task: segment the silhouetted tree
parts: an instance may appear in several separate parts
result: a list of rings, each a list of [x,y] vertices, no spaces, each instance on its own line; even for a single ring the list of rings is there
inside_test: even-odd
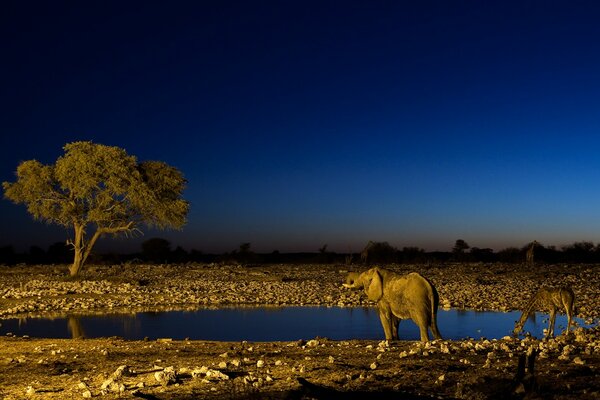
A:
[[[397,249],[392,246],[387,242],[374,242],[370,241],[368,253],[367,263],[392,263],[397,261]]]
[[[67,264],[72,259],[72,255],[70,246],[63,242],[57,242],[49,246],[47,253],[48,260],[52,263],[61,264]]]
[[[31,264],[42,264],[46,262],[46,253],[41,247],[35,246],[31,246],[29,250],[27,258],[27,262]]]
[[[457,239],[454,246],[452,249],[453,257],[454,260],[459,261],[463,261],[467,260],[468,257],[465,255],[465,251],[469,249],[470,247],[467,243],[467,242],[461,239]]]
[[[274,263],[278,263],[282,262],[282,256],[279,250],[273,250],[271,253],[267,254],[265,254],[265,262]]]
[[[417,247],[412,247],[403,247],[402,252],[401,250],[402,261],[406,263],[415,263],[415,262],[419,263],[425,261],[425,250],[421,248]]]
[[[202,251],[196,249],[192,249],[189,254],[189,257],[190,261],[196,262],[200,262],[205,260],[205,256]]]
[[[171,246],[170,242],[165,239],[161,238],[152,238],[147,240],[142,243],[142,255],[143,259],[149,262],[160,263],[165,263],[169,260],[171,253]]]
[[[249,263],[255,261],[256,258],[254,253],[251,250],[251,243],[249,242],[244,242],[246,243],[241,243],[239,247],[239,251],[237,253],[233,252],[237,261],[241,263]]]
[[[492,248],[483,248],[483,249],[476,247],[471,247],[470,252],[471,256],[474,261],[489,262],[494,261],[495,256]]]
[[[171,257],[172,261],[176,263],[182,263],[187,261],[188,259],[188,254],[185,249],[184,250],[181,246],[177,246],[173,252],[172,251]]]
[[[578,262],[585,263],[592,262],[594,257],[594,253],[595,247],[592,242],[584,241],[579,242],[575,242],[571,245],[563,246],[562,249],[564,256],[568,261],[573,262]]]
[[[0,247],[0,263],[7,265],[13,265],[17,263],[17,255],[15,251],[13,246],[7,245],[9,246],[4,246]]]
[[[327,251],[328,244],[324,244],[323,246],[318,249],[319,253],[319,262],[325,264],[330,263],[331,259],[331,253]]]
[[[523,251],[515,247],[509,247],[502,250],[497,253],[497,257],[498,261],[504,262],[517,263],[522,262],[523,258]]]
[[[467,244],[467,242],[461,239],[457,239],[459,240],[456,240],[455,244],[452,250],[453,253],[458,254],[462,254],[471,247]]]
[[[53,165],[45,165],[35,160],[24,161],[17,167],[17,182],[3,182],[4,196],[15,203],[26,205],[29,213],[36,219],[73,229],[74,237],[69,242],[74,251],[74,259],[69,271],[72,276],[77,275],[83,266],[97,240],[107,234],[133,234],[143,224],[160,228],[181,228],[185,223],[189,205],[182,197],[186,181],[177,169],[159,161],[138,162],[136,157],[127,154],[124,149],[88,142],[72,142],[64,146],[65,153]],[[89,227],[96,228],[90,238],[85,237]]]

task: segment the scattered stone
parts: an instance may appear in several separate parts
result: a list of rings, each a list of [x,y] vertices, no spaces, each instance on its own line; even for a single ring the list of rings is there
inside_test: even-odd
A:
[[[574,363],[578,365],[584,365],[585,363],[586,362],[579,357],[575,357],[573,360],[573,364]]]
[[[174,367],[170,366],[161,371],[155,372],[154,376],[157,382],[163,386],[167,386],[176,382],[176,377],[177,379],[176,373],[174,369]]]
[[[121,365],[115,371],[112,376],[114,380],[118,380],[119,379],[123,376],[131,376],[132,374],[131,370],[130,369],[127,365]]]
[[[207,367],[203,366],[198,369],[194,369],[192,372],[192,377],[195,379],[205,379],[207,383],[212,380],[228,380],[229,376],[218,370],[211,369]]]

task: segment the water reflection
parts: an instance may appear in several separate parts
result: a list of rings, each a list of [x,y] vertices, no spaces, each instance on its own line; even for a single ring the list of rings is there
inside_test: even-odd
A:
[[[72,316],[68,316],[68,329],[73,339],[82,338],[86,337],[85,336],[82,326],[81,322],[81,318],[78,316],[70,315]]]
[[[287,341],[312,338],[319,336],[337,340],[360,339],[383,339],[383,332],[376,309],[365,307],[344,308],[330,307],[240,307],[204,309],[191,311],[174,311],[95,315],[71,315],[46,319],[38,318],[2,320],[0,334],[28,335],[32,337],[63,338],[85,338],[118,336],[130,340],[166,338],[230,341]],[[501,338],[511,334],[515,321],[519,318],[520,312],[487,312],[468,310],[439,310],[438,315],[438,324],[444,338],[450,339],[479,338]],[[543,329],[547,327],[547,315],[537,314],[527,321],[524,329],[537,337],[543,337]],[[415,324],[409,320],[400,322],[399,337],[406,340],[419,340],[419,331]],[[557,333],[566,326],[566,317],[561,315],[557,317]],[[576,323],[583,325],[582,320],[575,318]]]

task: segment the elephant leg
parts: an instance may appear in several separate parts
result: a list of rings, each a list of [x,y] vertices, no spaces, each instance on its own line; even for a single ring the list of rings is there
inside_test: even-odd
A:
[[[422,325],[419,325],[420,335],[420,340],[423,342],[428,342],[429,340],[428,330],[427,325]]]
[[[420,340],[423,342],[428,342],[429,340],[428,329],[429,322],[427,317],[425,316],[417,315],[413,320],[417,325],[419,327],[420,335]]]
[[[392,340],[399,340],[398,329],[400,318],[396,317],[397,316],[392,315],[391,319],[392,335]]]
[[[433,317],[431,323],[431,330],[433,335],[435,339],[441,340],[443,339],[438,329],[437,324],[436,317]]]
[[[392,318],[392,314],[391,311],[385,308],[379,308],[379,314],[382,326],[384,330],[385,338],[387,340],[393,340]]]

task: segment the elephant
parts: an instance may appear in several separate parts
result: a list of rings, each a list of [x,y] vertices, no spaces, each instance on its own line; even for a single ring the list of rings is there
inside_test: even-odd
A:
[[[355,272],[349,272],[343,287],[351,289],[363,289],[370,300],[376,301],[380,319],[384,330],[386,341],[398,340],[398,325],[401,319],[412,319],[419,328],[421,341],[425,342],[429,341],[429,335],[428,328],[430,328],[435,339],[443,339],[437,327],[437,310],[439,302],[439,296],[435,288],[426,278],[415,272],[403,275],[394,272],[383,268],[375,267],[361,273]]]

